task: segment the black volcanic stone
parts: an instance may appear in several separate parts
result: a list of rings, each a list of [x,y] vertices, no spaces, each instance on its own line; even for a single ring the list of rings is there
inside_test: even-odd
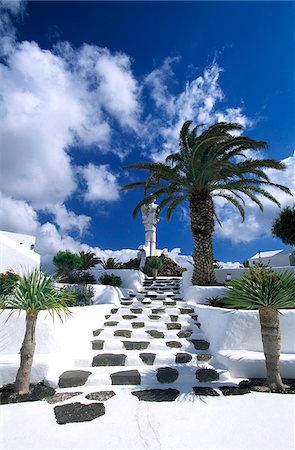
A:
[[[116,395],[114,391],[97,391],[99,392],[88,393],[90,394],[86,395],[86,398],[90,400],[102,401],[106,401]]]
[[[143,364],[149,365],[153,365],[156,355],[157,354],[151,353],[140,353],[139,355],[140,359],[145,363]]]
[[[129,315],[122,315],[122,318],[126,320],[130,320],[135,319],[138,317],[135,315],[131,315],[131,314]]]
[[[159,320],[160,318],[160,316],[158,315],[148,315],[148,318],[152,320]]]
[[[182,346],[182,344],[178,341],[168,341],[167,343],[166,341],[166,346],[170,348],[181,348]]]
[[[92,349],[95,350],[102,350],[104,345],[105,340],[93,340],[92,343]]]
[[[164,338],[164,333],[162,332],[160,332],[156,330],[146,330],[145,332],[151,336],[151,337],[156,338]]]
[[[198,319],[198,315],[192,314],[191,317],[193,320],[197,321]]]
[[[141,314],[142,312],[142,308],[130,308],[130,311],[135,314]]]
[[[157,371],[157,380],[161,383],[171,383],[175,381],[178,377],[178,372],[176,369],[168,367],[163,367],[165,368],[158,368]]]
[[[145,350],[149,346],[149,342],[139,341],[123,341],[123,344],[126,350]]]
[[[199,369],[197,370],[196,371],[196,377],[199,381],[200,382],[205,382],[216,381],[219,379],[219,375],[217,371],[213,369]]]
[[[106,322],[105,321],[104,326],[115,326],[120,322],[116,321],[108,321],[110,322]]]
[[[166,326],[168,330],[180,330],[181,328],[181,324],[179,323],[166,323]]]
[[[165,308],[154,308],[156,309],[152,309],[152,314],[158,314],[165,313]]]
[[[105,414],[105,408],[103,403],[93,403],[86,405],[85,405],[78,402],[54,407],[54,411],[56,422],[59,424],[64,424],[78,422],[86,422],[91,421]]]
[[[62,392],[60,393],[55,393],[53,396],[46,398],[46,400],[49,404],[53,404],[57,403],[62,402],[71,398],[78,395],[82,394],[82,392]]]
[[[81,386],[85,384],[91,372],[87,371],[79,370],[70,370],[72,371],[67,371],[63,372],[61,376],[59,377],[59,381],[58,386],[61,388],[74,387]]]
[[[194,345],[194,348],[197,350],[206,350],[208,349],[210,344],[205,340],[199,340],[193,339],[188,341]]]
[[[112,385],[133,385],[140,384],[141,382],[141,378],[140,373],[136,370],[131,370],[127,371],[122,371],[114,373],[110,375],[112,381]]]
[[[110,314],[116,314],[118,312],[118,308],[112,308],[110,312],[112,313]]]
[[[114,332],[114,336],[118,336],[122,337],[129,338],[131,337],[132,331],[130,330],[115,330]]]
[[[193,387],[193,390],[196,395],[201,396],[219,396],[219,394],[217,391],[210,387],[199,387],[195,386],[197,387]]]
[[[218,388],[222,393],[222,394],[226,396],[233,395],[242,395],[247,394],[251,392],[251,389],[248,387],[230,386],[219,386]]]
[[[191,336],[192,332],[193,331],[187,330],[182,330],[178,332],[177,335],[180,338],[187,338]]]
[[[132,392],[131,391],[132,395],[136,396],[140,401],[161,402],[175,401],[178,396],[179,396],[180,392],[176,389],[152,389],[150,390],[144,390],[140,391]]]
[[[179,308],[181,314],[190,314],[194,312],[194,309],[192,308]]]
[[[213,357],[212,356],[211,354],[198,354],[197,356],[197,360],[199,361],[206,362],[211,361],[209,360]]]
[[[175,362],[178,363],[186,363],[191,361],[192,359],[192,355],[187,353],[177,353],[176,356]]]
[[[106,320],[110,318],[112,316],[109,314],[104,316],[106,317],[105,318]]]
[[[100,334],[103,330],[104,329],[98,329],[94,331],[93,332],[93,336],[99,336]]]
[[[121,304],[124,306],[128,306],[132,305],[133,302],[131,301],[123,301],[122,299]]]
[[[176,304],[176,302],[174,301],[163,301],[163,305],[168,306],[175,306]]]
[[[143,323],[145,322],[133,322],[131,323],[132,327],[132,328],[136,329],[137,328],[143,328],[145,324]]]
[[[104,353],[106,354],[102,354],[96,355],[93,359],[92,365],[93,367],[100,366],[124,366],[127,356],[123,354],[112,354]]]
[[[170,315],[170,318],[171,322],[177,322],[179,317],[178,315]]]

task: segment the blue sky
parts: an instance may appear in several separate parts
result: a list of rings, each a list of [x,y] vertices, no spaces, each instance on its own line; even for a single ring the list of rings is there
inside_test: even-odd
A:
[[[245,126],[245,135],[269,142],[269,149],[263,156],[287,161],[287,170],[283,173],[270,173],[273,179],[295,189],[294,138],[295,4],[290,2],[39,2],[1,1],[1,36],[0,95],[2,168],[1,195],[1,229],[37,235],[37,247],[43,258],[43,265],[48,264],[56,250],[69,248],[74,251],[91,247],[98,253],[103,249],[135,249],[143,243],[144,233],[140,218],[132,220],[132,208],[141,197],[141,192],[120,193],[120,186],[139,177],[137,173],[124,171],[121,167],[134,161],[159,160],[177,148],[177,137],[181,124],[188,119],[209,125],[218,120],[237,121]],[[272,221],[280,212],[275,206],[265,201],[265,213],[261,214],[253,204],[247,205],[247,220],[241,223],[238,213],[226,204],[220,202],[216,207],[223,221],[222,230],[217,224],[214,239],[214,255],[221,261],[243,261],[258,251],[285,248],[279,240],[272,238],[270,230]],[[158,248],[181,247],[184,254],[192,254],[192,241],[186,207],[177,212],[169,225],[163,217],[158,225]],[[293,199],[277,192],[283,206],[293,203]]]

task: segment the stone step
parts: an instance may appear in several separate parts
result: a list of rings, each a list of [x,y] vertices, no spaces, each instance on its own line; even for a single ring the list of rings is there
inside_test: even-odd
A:
[[[99,350],[108,351],[121,350],[125,352],[126,350],[133,351],[137,350],[160,351],[165,351],[169,352],[182,351],[194,353],[195,350],[205,352],[209,349],[209,342],[208,342],[200,337],[196,338],[189,337],[189,338],[170,337],[164,338],[153,338],[145,333],[145,338],[141,339],[135,339],[131,338],[129,339],[122,337],[117,337],[106,339],[97,339],[92,342],[92,350]]]
[[[104,322],[112,325],[105,326],[103,329],[98,329],[93,332],[94,337],[98,337],[100,339],[108,339],[114,336],[120,336],[120,334],[115,334],[116,331],[133,331],[137,329],[138,333],[133,332],[132,336],[143,334],[147,330],[156,330],[164,332],[167,336],[169,331],[176,332],[189,330],[192,331],[199,336],[204,336],[200,328],[200,324],[188,317],[187,320],[182,319],[181,321],[171,321],[171,319],[168,315],[167,318],[161,319],[152,320],[145,317],[134,320],[115,320],[108,322]]]
[[[112,339],[119,340],[127,339],[136,340],[143,340],[164,339],[168,340],[189,339],[202,339],[203,335],[196,326],[191,326],[186,328],[180,329],[169,330],[165,328],[160,328],[155,326],[147,326],[136,328],[132,327],[128,329],[124,328],[112,329],[106,329],[98,336],[92,340],[92,349],[103,349],[111,346]]]
[[[186,307],[182,307],[177,305],[173,306],[155,306],[151,304],[149,305],[143,305],[142,304],[135,306],[132,305],[128,306],[121,306],[117,308],[112,308],[109,314],[104,317],[107,319],[112,318],[119,316],[135,314],[136,315],[153,315],[151,314],[160,315],[176,315],[180,316],[187,315],[192,316],[193,314],[196,318],[197,316],[195,313],[194,308]]]

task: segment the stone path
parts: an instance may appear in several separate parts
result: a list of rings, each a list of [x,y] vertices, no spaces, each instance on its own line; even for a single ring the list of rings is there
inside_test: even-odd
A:
[[[216,396],[220,395],[222,385],[227,386],[231,384],[230,375],[226,370],[218,370],[211,365],[210,343],[204,338],[198,318],[193,308],[185,303],[181,295],[179,278],[162,278],[155,280],[146,277],[142,291],[130,294],[129,298],[122,299],[120,307],[111,309],[110,314],[106,315],[103,327],[94,330],[92,343],[93,359],[90,367],[66,371],[59,376],[59,394],[66,388],[79,387],[92,388],[96,390],[85,397],[92,400],[106,400],[116,394],[110,388],[114,386],[130,390],[140,401],[174,401],[180,395],[182,386],[190,386],[190,390],[197,395],[205,395]],[[84,405],[80,403],[70,404],[55,407],[56,420],[60,424],[85,420],[91,420],[105,413],[103,403]]]

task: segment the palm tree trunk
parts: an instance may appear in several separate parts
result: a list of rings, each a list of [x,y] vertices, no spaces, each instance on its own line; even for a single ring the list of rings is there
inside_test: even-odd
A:
[[[281,340],[279,322],[279,314],[277,310],[265,307],[261,307],[259,310],[260,323],[264,354],[265,356],[267,376],[266,385],[271,390],[284,390],[287,386],[282,383],[279,366],[280,350],[280,344]]]
[[[194,264],[194,268],[192,278],[192,285],[207,285],[216,282],[213,266],[212,236],[214,229],[214,208],[213,201],[209,193],[205,192],[203,193],[191,194],[190,199],[190,212],[191,226],[194,243],[194,250],[193,254]]]
[[[26,329],[24,338],[20,352],[21,358],[20,366],[17,373],[15,384],[15,392],[19,394],[24,394],[29,392],[30,388],[30,378],[32,365],[36,342],[35,341],[35,331],[38,312],[32,311],[28,311],[26,314]]]

